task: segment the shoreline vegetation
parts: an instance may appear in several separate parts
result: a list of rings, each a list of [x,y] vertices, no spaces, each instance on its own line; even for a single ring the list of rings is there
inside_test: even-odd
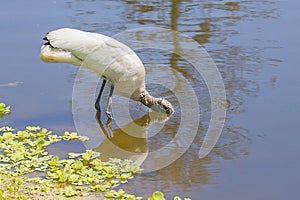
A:
[[[15,199],[25,200],[30,199],[108,199],[139,200],[143,198],[125,192],[120,186],[126,183],[136,175],[141,173],[141,169],[129,160],[123,160],[111,158],[105,162],[98,159],[100,153],[90,150],[80,153],[69,153],[67,159],[62,159],[55,155],[50,154],[47,150],[48,145],[62,141],[84,141],[90,139],[84,136],[80,136],[75,132],[70,133],[66,131],[62,136],[56,135],[45,128],[41,128],[37,126],[27,126],[25,130],[15,130],[11,127],[5,126],[1,127],[0,123],[0,199],[6,200]],[[10,114],[10,107],[0,102],[0,118]],[[156,190],[148,200],[164,200],[165,198],[162,192]],[[181,197],[175,196],[173,200],[181,200]],[[184,200],[190,200],[190,198],[184,198]]]

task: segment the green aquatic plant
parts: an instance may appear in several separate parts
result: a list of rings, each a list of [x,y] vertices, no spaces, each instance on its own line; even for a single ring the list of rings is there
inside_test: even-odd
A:
[[[165,200],[164,195],[162,192],[158,191],[157,191],[153,193],[151,198],[150,196],[148,199],[149,200]]]
[[[123,160],[111,158],[105,162],[99,159],[100,153],[90,150],[80,153],[69,153],[68,158],[64,159],[59,158],[59,156],[50,154],[46,149],[50,145],[62,141],[84,141],[89,139],[84,136],[80,136],[74,132],[66,132],[62,135],[56,135],[47,129],[36,126],[28,126],[23,130],[15,130],[8,126],[0,127],[0,199],[6,200],[17,199],[25,200],[26,199],[49,199],[84,198],[89,195],[100,195],[102,199],[142,200],[142,198],[134,195],[126,193],[123,189],[115,190],[113,188],[127,182],[142,170],[130,160]],[[159,192],[155,192],[148,200],[164,200],[163,193]],[[0,102],[0,111],[4,114],[9,114],[9,108]],[[173,199],[180,200],[179,196]]]
[[[165,200],[164,194],[160,191],[155,191],[152,195],[152,197],[149,197],[148,200]],[[183,199],[178,196],[176,196],[175,195],[174,200],[181,200]],[[189,198],[185,198],[182,200],[192,200]]]
[[[0,186],[0,197],[4,198],[6,194],[9,197],[17,197],[28,189],[31,191],[39,191],[45,193],[55,191],[58,195],[67,197],[88,195],[91,192],[106,192],[107,197],[117,193],[111,191],[112,188],[122,183],[126,183],[129,179],[133,178],[134,174],[139,173],[140,169],[128,160],[111,159],[105,163],[98,158],[101,153],[88,150],[82,153],[69,153],[68,159],[61,159],[57,156],[49,154],[46,149],[49,145],[64,140],[79,140],[83,141],[88,139],[87,137],[79,136],[75,133],[65,132],[62,136],[54,135],[45,128],[31,126],[27,126],[25,130],[16,131],[10,127],[1,127],[0,146],[0,174],[1,180],[9,180],[9,188],[6,181],[1,181]],[[32,172],[40,172],[44,173],[44,178],[38,177],[32,178],[28,178]],[[124,193],[124,197],[129,196]],[[119,196],[122,194],[120,190]]]
[[[4,117],[6,114],[10,114],[10,106],[6,106],[4,103],[0,103],[0,118]]]

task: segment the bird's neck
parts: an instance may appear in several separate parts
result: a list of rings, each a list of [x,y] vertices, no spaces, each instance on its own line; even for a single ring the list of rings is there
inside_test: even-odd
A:
[[[142,92],[140,95],[140,99],[138,100],[146,106],[150,108],[155,104],[156,104],[162,99],[154,97],[150,95],[147,91]]]

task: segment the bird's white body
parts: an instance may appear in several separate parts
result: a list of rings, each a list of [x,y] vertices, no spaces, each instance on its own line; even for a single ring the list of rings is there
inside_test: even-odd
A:
[[[48,33],[44,39],[48,41],[41,48],[40,56],[43,61],[48,62],[62,62],[84,67],[90,69],[104,79],[109,81],[112,86],[110,94],[110,100],[113,92],[114,91],[121,95],[142,103],[156,111],[172,114],[174,111],[171,104],[167,100],[153,97],[146,91],[145,84],[145,69],[143,64],[134,51],[124,44],[119,42],[114,39],[101,34],[86,32],[74,29],[66,28],[62,28]],[[97,103],[98,103],[102,93],[102,88],[97,99]],[[105,80],[103,86],[104,86],[106,81]]]
[[[99,74],[103,78],[107,79],[115,85],[115,91],[124,96],[138,100],[139,96],[134,94],[135,90],[139,93],[145,90],[145,85],[144,81],[145,77],[145,70],[143,64],[134,51],[124,44],[104,35],[67,28],[63,28],[51,32],[46,36],[52,46],[42,45],[40,56],[44,62],[64,62],[87,68]]]

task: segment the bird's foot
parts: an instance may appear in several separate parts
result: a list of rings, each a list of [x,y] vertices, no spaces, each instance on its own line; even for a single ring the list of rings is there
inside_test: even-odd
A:
[[[107,111],[106,110],[106,114],[108,118],[106,122],[106,126],[107,126],[109,130],[111,130],[111,126],[112,116],[111,112]],[[114,132],[110,131],[110,137],[113,137],[113,133]]]
[[[107,110],[106,112],[105,112],[108,118],[108,120],[110,120],[111,122],[112,118],[112,113],[111,112]]]
[[[111,138],[115,135],[114,134],[111,127],[111,121],[112,121],[109,117],[106,122],[106,125],[109,131],[109,138]]]

